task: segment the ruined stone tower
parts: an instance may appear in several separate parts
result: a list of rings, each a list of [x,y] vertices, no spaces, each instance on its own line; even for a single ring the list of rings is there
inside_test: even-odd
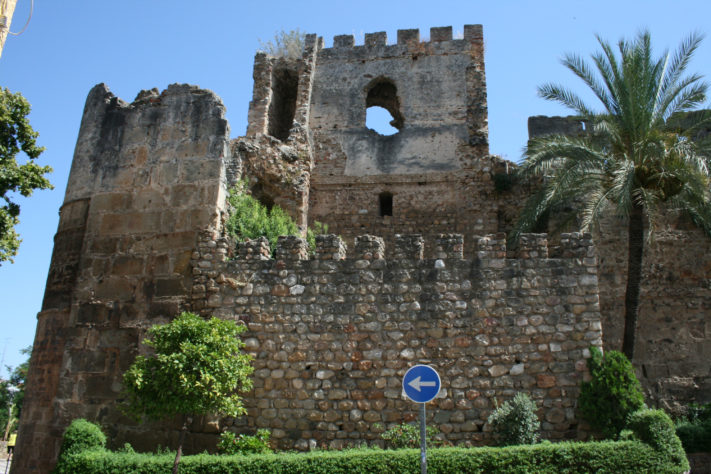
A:
[[[559,439],[581,436],[574,407],[589,345],[602,345],[597,253],[589,235],[567,234],[549,249],[545,234],[525,234],[518,249],[507,249],[504,234],[528,190],[524,186],[494,185],[513,165],[489,154],[482,27],[466,24],[461,39],[453,39],[451,27],[430,29],[430,39],[422,42],[418,30],[399,30],[395,44],[388,44],[385,33],[366,34],[364,45],[355,45],[353,36],[336,36],[330,49],[315,35],[307,35],[301,58],[254,57],[254,86],[246,136],[231,140],[221,101],[212,92],[185,85],[171,85],[164,91],[142,91],[130,105],[117,98],[102,84],[93,87],[87,99],[58,230],[35,341],[13,472],[48,472],[54,464],[63,430],[74,418],[83,417],[101,424],[115,446],[128,441],[141,450],[168,445],[177,432],[172,423],[138,425],[119,411],[122,374],[144,347],[139,344],[148,328],[186,310],[242,321],[249,329],[244,338],[255,359],[254,390],[245,398],[250,413],[227,426],[225,420],[196,419],[185,450],[214,449],[218,430],[228,427],[246,432],[269,427],[279,448],[337,447],[364,441],[377,444],[383,426],[410,420],[413,407],[400,396],[400,378],[412,363],[431,363],[442,373],[443,396],[433,401],[432,420],[453,444],[479,444],[488,441],[486,420],[496,398],[500,402],[524,390],[538,402],[545,438]],[[317,221],[327,224],[332,234],[318,237],[315,250],[297,237],[282,238],[273,258],[263,239],[236,245],[223,231],[228,188],[246,177],[251,193],[267,205],[281,205],[303,229]],[[384,137],[365,126],[366,109],[374,105],[389,110],[398,133]]]

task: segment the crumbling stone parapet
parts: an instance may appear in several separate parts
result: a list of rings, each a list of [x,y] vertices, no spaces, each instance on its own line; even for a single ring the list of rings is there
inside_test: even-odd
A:
[[[385,244],[383,238],[381,237],[369,235],[361,235],[356,238],[355,250],[357,259],[372,260],[383,259],[385,256]]]
[[[422,236],[418,234],[413,234],[409,235],[395,235],[395,247],[394,258],[401,260],[409,259],[420,260],[423,258],[424,252],[424,240]]]
[[[464,242],[463,235],[459,234],[441,234],[436,237],[435,246],[434,257],[440,259],[461,259],[463,256],[463,246]]]
[[[315,240],[316,249],[315,247],[316,258],[322,260],[343,260],[346,256],[346,246],[339,236],[332,234],[327,235],[316,235]]]
[[[308,257],[308,244],[305,239],[293,236],[279,236],[276,249],[276,259],[288,261],[301,260],[306,260]]]

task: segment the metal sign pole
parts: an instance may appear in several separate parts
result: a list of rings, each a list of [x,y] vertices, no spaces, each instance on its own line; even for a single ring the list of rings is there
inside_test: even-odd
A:
[[[434,399],[440,391],[441,383],[440,377],[436,370],[429,366],[425,365],[417,365],[410,368],[405,374],[402,381],[403,393],[411,400],[420,405],[420,429],[421,465],[421,474],[427,474],[426,447],[426,403]]]
[[[426,409],[425,407],[426,403],[420,403],[420,436],[421,458],[421,474],[427,474],[426,446]]]

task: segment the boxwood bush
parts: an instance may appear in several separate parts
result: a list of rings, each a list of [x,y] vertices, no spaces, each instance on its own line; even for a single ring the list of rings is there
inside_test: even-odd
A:
[[[560,472],[575,473],[600,472],[631,473],[645,472],[666,473],[680,473],[688,470],[687,458],[678,456],[678,447],[668,443],[667,437],[678,438],[669,429],[668,420],[654,413],[642,413],[631,421],[630,426],[637,440],[623,441],[542,443],[534,445],[499,448],[436,448],[428,451],[428,473],[466,473],[556,473]],[[345,474],[350,473],[396,473],[419,472],[419,449],[388,450],[361,448],[341,451],[319,451],[308,453],[289,453],[219,456],[204,454],[183,457],[179,471],[184,474],[301,473]],[[113,452],[104,449],[102,440],[92,435],[88,437],[81,433],[96,433],[98,427],[82,420],[72,431],[68,430],[73,439],[92,439],[81,452],[75,448],[80,444],[68,443],[75,447],[64,450],[55,471],[59,474],[166,474],[172,471],[173,454],[140,454],[129,451]]]
[[[73,420],[71,424],[67,428],[64,433],[63,440],[60,450],[60,456],[81,452],[93,449],[103,449],[106,445],[106,436],[98,426],[82,418]]]
[[[671,463],[685,467],[688,471],[688,462],[681,442],[679,438],[676,434],[674,425],[672,421],[664,411],[657,409],[643,409],[629,415],[627,422],[627,428],[633,432],[635,437],[651,447],[657,452],[663,454]]]
[[[617,351],[608,351],[604,356],[598,347],[592,346],[590,350],[592,356],[586,361],[592,378],[589,382],[582,382],[578,402],[581,415],[594,429],[598,430],[607,438],[613,439],[624,429],[627,418],[630,414],[642,408],[644,404],[644,399],[640,383],[636,377],[633,367],[625,355]]]
[[[537,415],[537,405],[526,393],[518,392],[513,399],[496,408],[488,418],[488,423],[491,424],[493,432],[500,446],[518,445],[525,444],[535,444],[538,439],[538,431],[540,428],[540,422]]]
[[[582,443],[568,442],[497,448],[436,448],[428,451],[428,472],[433,473],[557,473],[561,472],[574,473],[603,472],[628,473],[650,472],[661,473],[680,473],[688,469],[671,462],[666,456],[640,441],[611,442],[611,441]],[[419,449],[386,450],[374,449],[354,449],[342,451],[320,451],[309,453],[288,453],[261,455],[214,456],[205,454],[183,457],[179,471],[184,474],[298,473],[348,474],[353,473],[419,473]],[[131,473],[154,474],[167,474],[172,470],[173,456],[169,454],[162,455],[118,453],[101,450],[90,450],[63,457],[56,472],[82,474],[127,474]]]

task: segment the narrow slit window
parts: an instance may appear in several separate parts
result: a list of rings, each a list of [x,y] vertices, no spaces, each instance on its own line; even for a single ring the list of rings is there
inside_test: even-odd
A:
[[[268,114],[268,134],[284,142],[288,139],[293,122],[296,108],[298,85],[298,75],[296,71],[285,67],[275,67],[272,73],[272,97]]]
[[[388,192],[384,192],[379,195],[379,202],[380,216],[393,216],[393,195]]]

